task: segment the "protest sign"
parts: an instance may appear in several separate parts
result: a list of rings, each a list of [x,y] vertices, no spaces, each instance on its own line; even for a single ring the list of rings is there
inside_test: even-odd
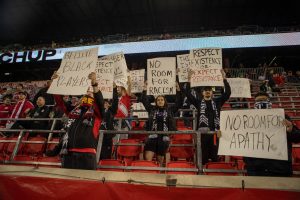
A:
[[[220,128],[222,136],[220,138],[218,154],[221,155],[229,155],[262,158],[284,160],[288,160],[286,127],[282,123],[284,119],[284,109],[252,109],[250,110],[241,110],[221,111]]]
[[[160,58],[148,59],[147,62],[147,95],[175,95],[176,93],[176,61],[175,57],[163,57],[165,58]]]
[[[190,65],[189,54],[184,54],[182,55],[177,55],[177,67],[179,70],[178,69],[178,74],[179,82],[188,82],[188,72]]]
[[[127,66],[124,54],[122,53],[124,52],[117,52],[119,53],[110,54],[102,58],[102,59],[106,60],[110,60],[114,62],[114,80],[117,86],[122,86],[126,88],[126,89],[128,88],[127,81],[128,74],[127,70]]]
[[[249,79],[243,78],[227,78],[227,80],[231,88],[231,96],[229,97],[233,98],[237,97],[244,98],[251,98],[250,83]]]
[[[144,85],[145,69],[140,69],[142,70],[136,70],[130,71],[131,85],[131,93],[139,93],[143,92]]]
[[[190,50],[190,68],[195,72],[191,77],[191,87],[202,86],[224,86],[222,75],[220,70],[222,69],[222,49],[220,48],[203,48],[199,49],[196,49]]]
[[[76,51],[66,52],[62,61],[60,67],[57,72],[59,76],[56,80],[55,78],[47,92],[51,94],[72,95],[79,95],[86,94],[89,86],[90,86],[90,80],[87,78],[90,73],[95,71],[98,54],[98,48],[86,49],[88,50]]]
[[[133,111],[133,116],[137,116],[139,118],[146,118],[150,117],[148,115],[148,113],[145,108],[143,104],[144,103],[133,103],[132,107]],[[145,112],[140,112],[142,111],[137,112],[137,110],[145,110]],[[135,111],[136,109],[136,113]]]
[[[100,58],[97,62],[96,69],[95,69],[98,85],[99,88],[102,93],[104,99],[112,99],[113,95],[113,82],[114,70],[113,61],[109,60],[104,60]]]

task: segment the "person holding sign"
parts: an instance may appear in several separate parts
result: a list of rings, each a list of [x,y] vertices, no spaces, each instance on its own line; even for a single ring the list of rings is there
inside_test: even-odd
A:
[[[283,123],[286,127],[287,140],[288,160],[282,160],[268,159],[249,157],[244,157],[244,161],[246,164],[247,174],[250,176],[277,176],[281,177],[292,176],[292,143],[296,143],[300,142],[300,132],[298,128],[294,126],[287,114]],[[272,109],[272,103],[270,102],[268,93],[264,92],[260,92],[256,94],[254,108],[257,109]]]
[[[146,94],[147,84],[145,84],[144,91],[141,98],[146,110],[149,114],[148,128],[147,126],[148,131],[176,131],[176,125],[174,119],[173,120],[174,115],[178,110],[182,104],[182,98],[180,92],[180,88],[177,82],[176,91],[177,89],[176,96],[176,102],[174,106],[168,107],[168,105],[165,96],[161,95],[157,96],[155,100],[155,104],[154,106],[150,104],[149,98]],[[169,146],[170,139],[168,135],[157,134],[149,135],[144,148],[145,154],[145,160],[152,161],[155,153],[158,161],[162,166],[164,159],[165,155]]]
[[[103,99],[101,91],[98,89],[98,85],[96,81],[96,74],[93,72],[88,75],[88,77],[91,81],[91,83],[93,90],[91,93],[90,91],[80,99],[79,104],[72,110],[68,110],[64,103],[63,99],[61,95],[54,95],[57,106],[62,108],[69,119],[65,125],[66,133],[59,145],[61,149],[62,159],[62,168],[81,169],[87,169],[92,170],[96,169],[97,164],[96,159],[96,151],[99,133],[99,129],[101,124],[103,110]],[[51,79],[53,80],[59,77],[55,71]],[[49,151],[47,154],[50,155]]]
[[[114,116],[116,115],[118,107],[118,100],[117,87],[115,83],[114,82],[113,91],[113,96],[112,103],[107,99],[104,100],[104,111],[102,115],[103,117],[103,121],[102,121],[100,129],[103,130],[114,130],[113,122],[114,120]],[[112,139],[114,135],[110,134],[104,134],[103,139],[102,147],[101,150],[100,159],[109,159],[111,158],[112,148]]]
[[[193,104],[197,109],[198,113],[197,120],[198,118],[197,128],[204,132],[211,131],[216,131],[220,129],[220,112],[221,108],[226,101],[230,98],[231,93],[231,89],[229,84],[226,79],[226,75],[223,69],[221,69],[225,90],[219,98],[213,99],[213,92],[211,86],[207,86],[203,87],[199,99],[192,95],[189,84],[187,84],[186,89],[183,89],[184,93],[192,105]],[[206,163],[210,160],[215,162],[219,160],[217,154],[218,150],[218,147],[216,139],[216,135],[203,134],[201,137],[202,155],[202,164]],[[193,72],[191,69],[189,72],[189,83]]]
[[[128,79],[128,83],[127,81],[128,86],[128,90],[124,89],[126,88],[122,86],[118,86],[117,89],[118,94],[119,98],[118,109],[116,114],[115,117],[121,119],[119,118],[124,118],[129,117],[129,115],[131,104],[131,81],[129,76]],[[122,129],[127,129],[127,131],[129,126],[130,128],[130,123],[126,120],[124,121],[122,121]]]

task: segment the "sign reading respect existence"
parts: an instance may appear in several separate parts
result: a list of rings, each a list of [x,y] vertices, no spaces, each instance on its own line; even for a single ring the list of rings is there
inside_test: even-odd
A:
[[[221,111],[220,128],[222,135],[220,139],[218,155],[229,155],[262,158],[282,160],[288,160],[286,128],[282,123],[284,119],[284,109],[253,109],[251,110],[241,110]]]
[[[236,97],[251,98],[250,83],[249,79],[243,78],[227,78],[227,80],[231,88],[231,96],[229,97],[233,98]]]
[[[113,82],[114,70],[113,61],[111,60],[104,60],[100,58],[99,58],[97,62],[96,69],[95,69],[98,85],[99,88],[102,93],[104,99],[112,99],[113,95]]]
[[[174,57],[165,57],[161,58],[147,59],[147,95],[175,95],[176,93],[176,58]]]
[[[119,53],[109,54],[101,59],[113,61],[114,69],[114,80],[117,86],[122,86],[126,88],[126,89],[128,88],[127,81],[128,74],[127,70],[127,66],[124,54],[122,53],[124,52],[117,52]]]
[[[86,94],[89,86],[90,86],[90,80],[87,78],[90,73],[95,71],[98,54],[98,48],[94,48],[86,50],[80,51],[66,52],[62,61],[60,67],[57,72],[59,76],[56,80],[55,78],[47,92],[51,94],[72,95],[79,95]]]
[[[222,75],[220,70],[222,69],[222,49],[220,48],[202,48],[198,49],[194,49],[190,50],[190,67],[194,72],[194,73],[191,77],[191,87],[202,86],[224,86],[223,79]]]
[[[134,70],[130,71],[131,85],[131,92],[134,93],[139,93],[143,92],[144,85],[145,69],[140,69],[142,70]]]
[[[190,63],[189,54],[184,54],[182,55],[177,55],[177,66],[179,70],[178,73],[179,82],[188,82],[188,72],[190,65]]]

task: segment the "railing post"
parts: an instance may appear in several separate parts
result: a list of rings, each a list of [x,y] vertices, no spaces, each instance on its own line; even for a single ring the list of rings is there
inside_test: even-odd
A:
[[[55,127],[56,123],[56,119],[54,119],[52,125],[51,124],[51,129],[49,130],[53,131]],[[50,131],[48,138],[48,142],[51,141],[53,133],[51,132]]]
[[[198,174],[202,174],[203,173],[202,158],[202,154],[201,139],[201,133],[200,131],[196,131],[196,152],[197,162]]]
[[[11,155],[9,160],[12,161],[13,161],[13,160],[17,153],[19,149],[19,146],[23,137],[24,133],[24,131],[21,131],[19,135],[13,151]]]
[[[98,142],[96,156],[96,163],[97,163],[99,162],[102,148],[104,133],[104,131],[103,130],[99,130],[100,134],[99,132],[99,137]]]
[[[193,130],[196,130],[197,122],[196,116],[195,109],[193,109]]]

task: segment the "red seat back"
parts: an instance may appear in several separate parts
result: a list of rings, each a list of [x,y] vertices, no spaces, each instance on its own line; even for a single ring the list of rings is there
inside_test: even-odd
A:
[[[186,168],[197,169],[195,164],[189,162],[181,161],[177,161],[175,162],[171,162],[167,163],[167,168]],[[197,174],[197,172],[193,172],[181,171],[168,171],[165,173],[170,174],[188,174],[193,175]]]

